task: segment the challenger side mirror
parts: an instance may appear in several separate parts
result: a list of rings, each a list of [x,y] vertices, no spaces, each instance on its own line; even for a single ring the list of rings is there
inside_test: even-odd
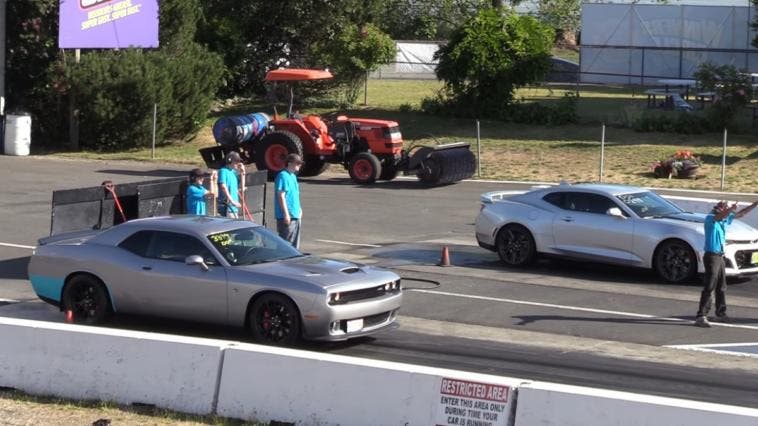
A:
[[[623,212],[617,207],[612,207],[607,210],[606,214],[611,215],[609,216],[617,217],[623,219],[627,218],[623,215]]]
[[[191,255],[186,257],[185,262],[186,265],[199,265],[203,271],[207,271],[210,269],[209,268],[202,257],[203,256],[195,255]]]

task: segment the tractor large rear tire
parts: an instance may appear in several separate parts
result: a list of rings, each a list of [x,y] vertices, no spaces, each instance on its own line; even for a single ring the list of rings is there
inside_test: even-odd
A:
[[[286,158],[288,154],[297,154],[303,157],[303,146],[299,137],[295,134],[291,132],[282,130],[269,133],[263,137],[258,148],[255,151],[255,162],[258,170],[268,170],[268,180],[273,180],[277,173],[286,167]]]
[[[303,177],[308,177],[317,176],[321,174],[326,171],[329,167],[329,163],[315,155],[311,155],[305,157],[305,163],[302,167],[300,171],[299,175]]]
[[[348,170],[353,181],[359,184],[372,184],[378,179],[382,171],[380,160],[373,154],[367,152],[363,152],[355,155],[350,161]]]

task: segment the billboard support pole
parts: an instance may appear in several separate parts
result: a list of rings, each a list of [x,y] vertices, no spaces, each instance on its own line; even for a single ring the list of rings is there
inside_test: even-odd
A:
[[[72,90],[69,95],[69,136],[71,149],[75,151],[79,151],[79,111],[76,107],[75,91]],[[76,48],[75,51],[75,64],[80,64],[80,49]]]

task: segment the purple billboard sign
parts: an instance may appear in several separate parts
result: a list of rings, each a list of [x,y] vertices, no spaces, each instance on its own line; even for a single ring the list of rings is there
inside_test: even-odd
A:
[[[158,5],[158,0],[60,0],[59,44],[59,48],[116,48],[139,47],[158,47],[158,30],[159,26]]]

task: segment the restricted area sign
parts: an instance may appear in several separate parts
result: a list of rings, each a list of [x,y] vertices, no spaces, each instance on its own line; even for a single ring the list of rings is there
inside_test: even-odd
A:
[[[466,426],[506,426],[510,411],[508,401],[510,390],[508,386],[467,381],[448,378],[441,378],[440,395],[436,425],[441,426],[455,425]]]

